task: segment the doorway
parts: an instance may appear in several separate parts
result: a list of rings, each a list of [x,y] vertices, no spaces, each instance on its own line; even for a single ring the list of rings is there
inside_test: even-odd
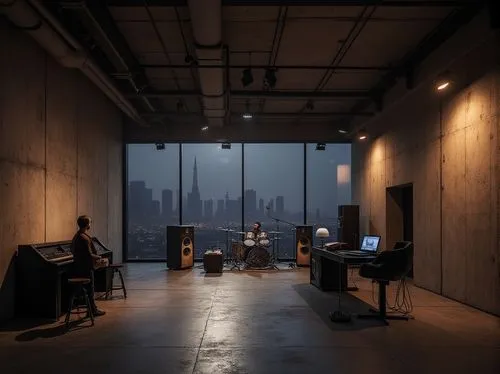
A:
[[[392,248],[397,241],[409,241],[413,242],[413,184],[406,184],[404,185],[394,186],[386,189],[386,229],[387,233],[386,244],[387,248]],[[413,278],[413,267],[407,277]]]

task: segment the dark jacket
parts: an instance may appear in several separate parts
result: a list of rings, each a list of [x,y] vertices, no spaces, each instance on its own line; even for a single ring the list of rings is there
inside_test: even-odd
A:
[[[74,260],[72,272],[74,276],[78,276],[85,277],[90,276],[94,267],[94,259],[92,255],[97,255],[97,252],[90,236],[85,233],[77,232],[74,236],[72,240],[71,250],[73,254]]]

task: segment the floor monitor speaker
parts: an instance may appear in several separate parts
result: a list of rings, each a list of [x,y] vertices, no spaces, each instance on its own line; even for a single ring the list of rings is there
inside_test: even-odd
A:
[[[296,226],[296,262],[297,266],[310,266],[311,258],[311,250],[313,242],[313,226]]]
[[[179,226],[167,226],[166,237],[167,267],[170,269],[184,269],[193,267],[194,263],[194,226],[188,226],[183,225]]]

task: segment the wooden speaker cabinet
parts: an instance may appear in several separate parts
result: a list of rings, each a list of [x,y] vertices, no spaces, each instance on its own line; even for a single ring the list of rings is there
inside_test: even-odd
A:
[[[167,266],[170,269],[183,269],[192,268],[194,264],[194,226],[188,226],[183,225],[179,226],[167,226],[166,238]]]
[[[296,262],[297,266],[310,266],[311,252],[312,245],[313,239],[313,226],[296,226],[295,244],[296,248]]]

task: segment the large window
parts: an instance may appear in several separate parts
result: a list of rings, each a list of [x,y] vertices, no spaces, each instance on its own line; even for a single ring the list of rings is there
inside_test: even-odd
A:
[[[314,228],[327,227],[331,234],[330,240],[337,239],[337,225],[338,205],[351,204],[351,146],[347,144],[326,144],[326,149],[317,150],[316,144],[249,144],[233,143],[228,147],[218,143],[202,144],[146,144],[132,144],[127,146],[127,260],[166,260],[166,225],[195,225],[195,259],[201,259],[205,250],[213,248],[226,249],[226,245],[243,238],[237,232],[250,230],[255,221],[262,222],[262,230],[270,233],[271,243],[270,251],[280,259],[295,259],[295,226],[307,224]]]
[[[302,225],[304,221],[304,144],[244,144],[244,151],[245,215],[245,225],[247,232],[255,220],[261,221],[263,231],[277,233],[270,235],[276,253],[280,259],[290,259],[295,258],[294,225]]]
[[[169,144],[163,149],[159,149],[153,144],[134,144],[127,147],[128,184],[127,199],[128,234],[127,259],[166,259],[165,232],[166,224],[179,224],[179,144]]]
[[[225,249],[227,243],[236,238],[235,233],[241,230],[242,214],[242,171],[242,144],[232,144],[230,149],[225,149],[219,144],[182,144],[182,194],[183,198],[182,223],[195,226],[195,258],[201,258],[204,251],[215,247]]]
[[[314,231],[319,227],[326,227],[330,233],[330,240],[335,241],[337,236],[338,210],[338,205],[351,204],[351,159],[350,144],[327,144],[325,150],[317,150],[316,144],[307,144],[306,151],[307,214],[307,224],[313,225]]]

